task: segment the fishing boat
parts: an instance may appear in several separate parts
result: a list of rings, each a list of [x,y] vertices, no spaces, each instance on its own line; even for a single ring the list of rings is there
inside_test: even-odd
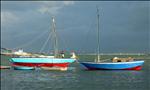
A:
[[[67,70],[68,67],[70,63],[74,62],[76,59],[74,58],[66,58],[62,57],[64,58],[60,57],[60,56],[58,52],[58,42],[56,33],[55,24],[55,20],[53,16],[52,18],[52,29],[51,31],[53,36],[54,42],[54,56],[34,57],[15,57],[10,59],[11,63],[12,61],[12,66],[18,69],[25,69],[25,70],[34,68],[39,67],[37,68],[41,67],[45,67],[49,68],[56,67],[62,69]]]
[[[97,19],[98,19],[97,21],[98,25],[97,30],[98,34],[97,32],[98,39],[97,40],[98,44],[97,49],[98,47],[97,51],[97,55],[95,56],[97,56],[94,62],[80,62],[82,66],[83,65],[87,70],[141,70],[142,66],[144,62],[143,60],[137,60],[130,58],[117,58],[119,57],[112,58],[114,59],[109,62],[105,60],[99,60],[101,59],[100,56],[101,58],[100,53],[100,41],[99,37],[100,39],[99,30],[99,10],[97,7]],[[102,62],[104,61],[105,61],[106,62]]]

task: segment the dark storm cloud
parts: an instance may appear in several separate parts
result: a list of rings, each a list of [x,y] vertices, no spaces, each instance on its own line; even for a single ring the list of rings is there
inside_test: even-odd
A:
[[[2,7],[1,5],[2,11],[17,11],[22,12],[35,9],[39,8],[40,5],[41,4],[36,2],[34,3],[30,1],[2,1],[1,4],[2,2]]]
[[[49,10],[55,12],[56,22],[57,31],[60,39],[59,41],[60,45],[60,49],[76,50],[79,51],[94,52],[97,46],[96,39],[96,5],[98,5],[100,9],[100,28],[101,52],[149,52],[149,34],[150,30],[149,26],[150,14],[149,16],[150,8],[150,2],[132,2],[128,1],[122,2],[116,1],[102,2],[98,2],[95,1],[91,2],[76,2],[70,6],[59,8]],[[10,27],[2,27],[2,46],[9,47],[16,47],[37,37],[41,33],[50,30],[51,17],[48,13],[42,14],[36,11],[41,7],[41,3],[32,3],[28,2],[24,3],[20,2],[3,2],[2,5],[2,11],[7,11],[14,12],[13,14],[17,16],[20,20],[17,24]],[[41,47],[43,42],[48,34],[41,38],[36,42],[28,47],[25,47],[26,50],[33,51],[38,51]],[[8,35],[10,37],[5,37]],[[55,4],[57,6],[59,4]],[[16,40],[14,43],[14,39]]]

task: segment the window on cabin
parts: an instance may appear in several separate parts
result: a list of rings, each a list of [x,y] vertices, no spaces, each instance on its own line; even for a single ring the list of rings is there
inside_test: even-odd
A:
[[[121,62],[121,60],[117,60],[117,62]]]

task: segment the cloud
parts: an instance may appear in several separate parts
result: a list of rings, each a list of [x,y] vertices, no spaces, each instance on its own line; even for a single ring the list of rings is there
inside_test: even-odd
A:
[[[1,22],[2,26],[9,25],[10,25],[17,22],[18,20],[19,22],[19,18],[12,12],[6,11],[2,11],[1,14]]]
[[[34,15],[29,15],[30,14],[40,13],[44,14],[47,13],[51,15],[55,15],[59,13],[62,8],[66,6],[73,5],[74,3],[74,1],[33,1],[35,2],[31,1],[22,2],[18,1],[11,2],[12,1],[8,2],[2,2],[1,17],[1,22],[3,27],[7,25],[8,26],[12,25],[12,24],[16,23],[21,20],[22,21],[24,21],[24,16],[27,16],[25,15],[32,16]]]
[[[74,1],[64,1],[62,2],[66,5],[71,5],[75,3]]]
[[[63,7],[67,6],[75,4],[74,3],[74,1],[63,1],[59,2],[53,1],[45,1],[44,3],[43,1],[39,9],[36,10],[39,11],[41,13],[48,13],[54,15],[58,14],[59,13],[59,9],[60,11]]]
[[[43,6],[40,8],[36,10],[43,14],[46,13],[48,13],[54,15],[58,14],[58,11],[63,7],[50,7],[48,4],[47,6]]]

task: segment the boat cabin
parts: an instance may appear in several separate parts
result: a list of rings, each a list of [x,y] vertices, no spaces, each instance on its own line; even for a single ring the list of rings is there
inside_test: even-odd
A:
[[[112,62],[129,62],[133,61],[133,58],[130,57],[126,58],[122,58],[114,57],[112,60]]]

